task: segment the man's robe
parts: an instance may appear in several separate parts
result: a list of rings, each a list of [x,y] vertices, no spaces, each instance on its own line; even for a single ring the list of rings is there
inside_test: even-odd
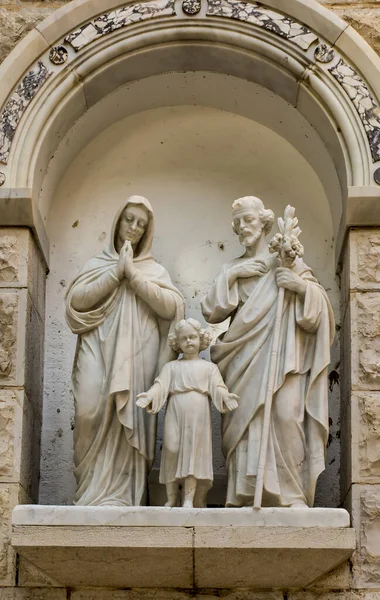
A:
[[[286,289],[281,324],[279,355],[275,381],[267,459],[264,482],[263,504],[286,506],[300,502],[313,506],[316,482],[325,465],[325,450],[328,434],[328,413],[327,370],[330,360],[330,348],[334,334],[334,317],[326,292],[318,283],[302,260],[297,259],[293,270],[307,282],[306,296],[302,298]],[[231,320],[228,330],[219,338],[211,350],[211,358],[218,366],[228,389],[240,396],[238,409],[223,416],[223,451],[227,461],[228,477],[227,506],[241,506],[252,504],[254,494],[273,339],[275,318],[279,291],[275,276],[277,262],[275,257],[268,255],[266,260],[269,270],[264,276],[237,280],[229,288],[228,273],[230,268],[245,259],[239,258],[224,266],[210,291],[202,301],[202,312],[208,323],[220,323],[230,316]]]

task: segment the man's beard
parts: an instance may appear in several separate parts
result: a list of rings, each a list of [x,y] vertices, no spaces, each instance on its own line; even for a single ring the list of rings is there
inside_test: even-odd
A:
[[[261,229],[256,232],[253,232],[243,237],[240,241],[241,244],[246,247],[251,247],[256,245],[262,234],[262,229]],[[247,241],[249,238],[249,242]]]

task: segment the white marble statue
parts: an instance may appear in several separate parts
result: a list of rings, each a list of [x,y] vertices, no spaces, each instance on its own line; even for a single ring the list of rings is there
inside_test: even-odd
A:
[[[168,401],[165,417],[163,446],[160,470],[160,483],[166,484],[167,496],[166,506],[176,506],[178,497],[179,485],[183,483],[184,491],[183,507],[189,508],[206,506],[206,495],[213,483],[212,452],[212,435],[210,397],[218,411],[223,413],[237,409],[238,396],[229,392],[216,365],[198,357],[199,351],[207,348],[210,342],[210,333],[202,328],[199,322],[191,318],[179,322],[175,328],[175,332],[169,336],[169,344],[178,353],[183,352],[183,359],[168,362],[163,368],[152,387],[145,393],[140,394],[137,403],[141,408],[146,408],[149,413],[157,413],[164,405]]]
[[[106,248],[87,263],[72,283],[66,295],[66,315],[69,326],[78,337],[72,380],[75,403],[74,458],[77,486],[74,503],[80,505],[104,505],[133,506],[144,505],[146,501],[147,475],[154,456],[156,432],[156,417],[138,409],[135,402],[137,394],[149,388],[163,365],[174,356],[167,343],[170,328],[183,316],[184,305],[182,296],[172,283],[166,270],[156,262],[151,253],[154,227],[153,211],[147,199],[133,195],[124,204],[115,216],[109,243]]]
[[[299,507],[313,505],[317,478],[325,466],[325,449],[328,436],[328,414],[327,371],[330,359],[330,348],[335,332],[333,312],[326,293],[301,258],[296,257],[292,268],[278,267],[276,255],[270,254],[265,236],[271,229],[274,219],[273,212],[265,208],[261,200],[254,197],[244,197],[233,202],[233,229],[244,249],[243,255],[224,265],[214,284],[202,302],[202,312],[208,323],[219,323],[231,316],[228,329],[211,349],[211,358],[218,366],[228,388],[240,397],[237,410],[223,415],[223,446],[228,472],[227,507],[238,507],[252,505],[255,492],[259,456],[263,427],[264,404],[267,394],[276,313],[280,288],[284,288],[285,292],[279,331],[278,358],[275,372],[264,477],[263,505],[270,506]]]

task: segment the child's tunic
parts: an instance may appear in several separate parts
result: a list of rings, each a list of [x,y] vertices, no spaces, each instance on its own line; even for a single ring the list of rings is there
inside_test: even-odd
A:
[[[157,410],[163,406],[168,397],[168,403],[165,418],[163,447],[160,471],[160,483],[165,484],[191,476],[203,480],[207,488],[211,487],[213,479],[212,458],[212,437],[210,397],[219,412],[226,412],[223,399],[227,389],[216,365],[201,359],[194,360],[179,360],[170,362],[165,365],[150,391],[154,394],[152,409]]]

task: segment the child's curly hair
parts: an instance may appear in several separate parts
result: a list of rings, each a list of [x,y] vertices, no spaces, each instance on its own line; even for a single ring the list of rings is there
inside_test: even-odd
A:
[[[168,335],[168,344],[175,352],[179,354],[181,350],[178,344],[178,333],[183,326],[187,324],[194,328],[198,332],[200,339],[200,351],[204,350],[210,346],[212,339],[212,335],[210,330],[202,328],[202,326],[200,322],[192,318],[187,319],[183,319],[176,324],[174,333]]]

